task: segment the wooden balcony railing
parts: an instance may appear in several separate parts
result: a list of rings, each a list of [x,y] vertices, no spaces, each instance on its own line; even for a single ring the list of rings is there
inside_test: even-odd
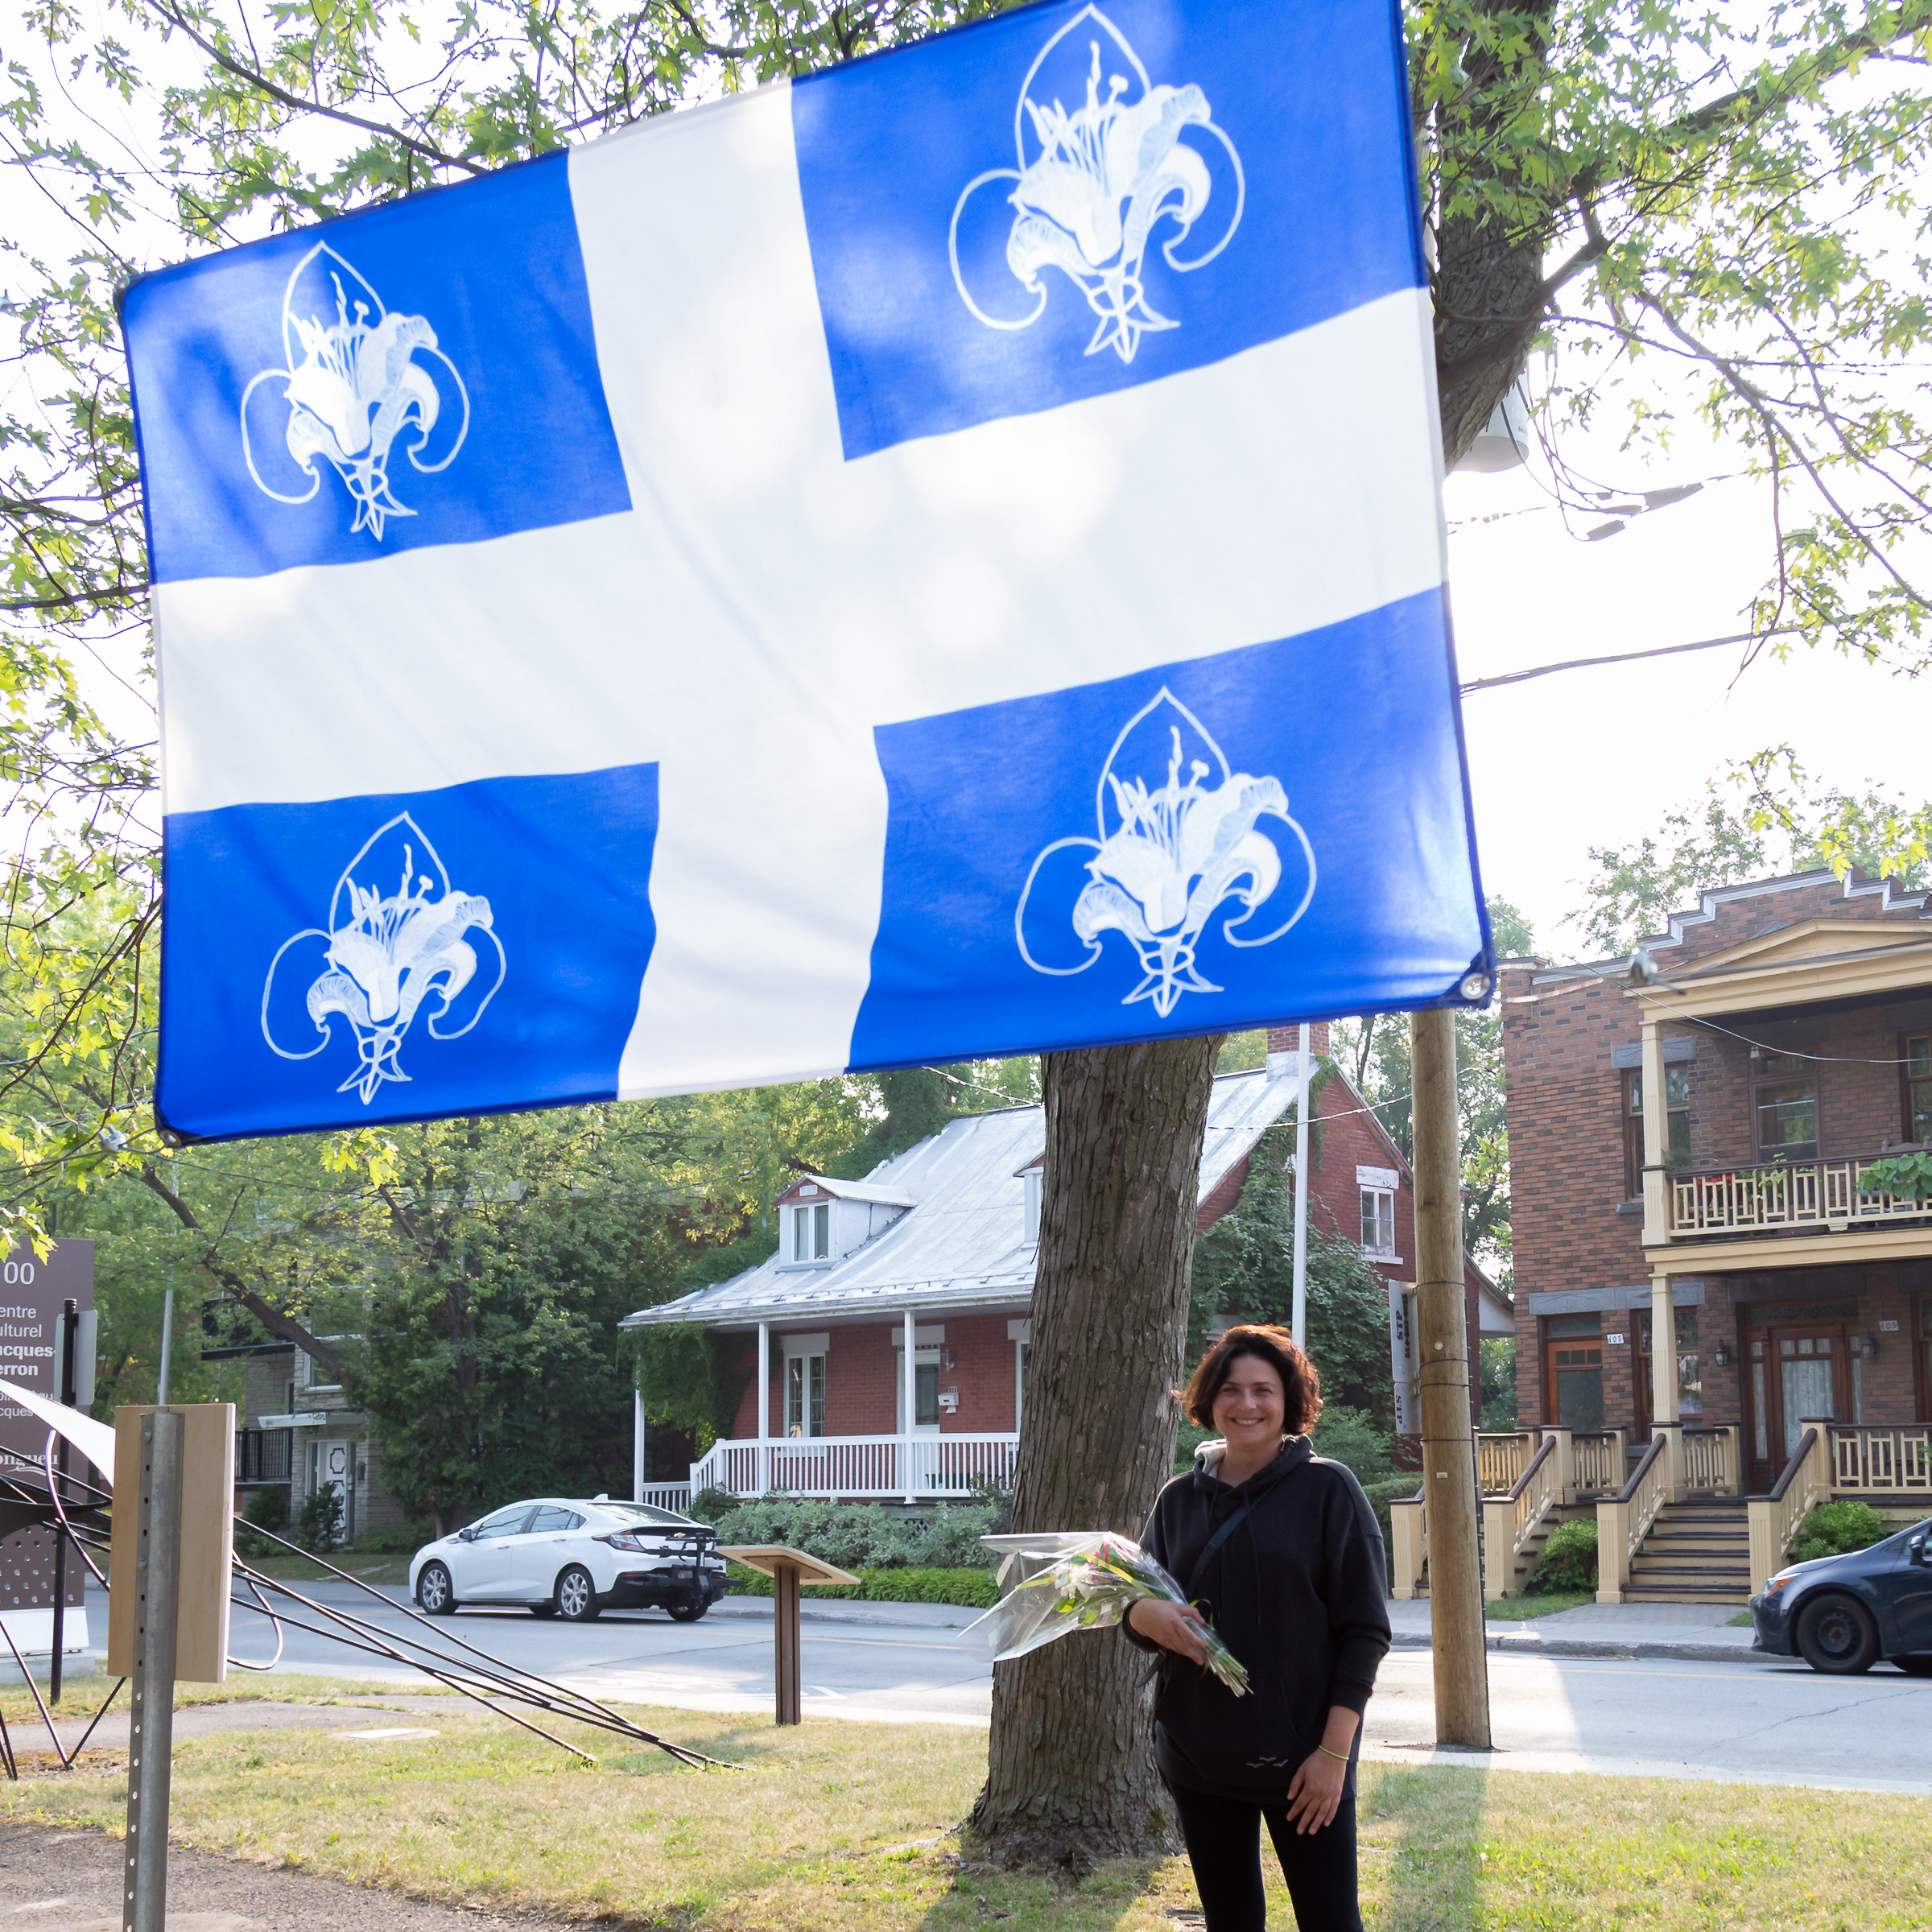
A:
[[[1889,1157],[1875,1155],[1838,1161],[1766,1164],[1670,1176],[1669,1232],[1674,1236],[1732,1232],[1780,1232],[1794,1228],[1864,1226],[1932,1217],[1932,1203],[1868,1183],[1868,1170]]]
[[[1932,1494],[1932,1429],[1923,1425],[1895,1426],[1833,1423],[1828,1425],[1831,1463],[1831,1484],[1833,1494]]]
[[[1479,1492],[1485,1497],[1509,1495],[1535,1451],[1536,1440],[1534,1432],[1525,1430],[1509,1433],[1479,1434],[1476,1437]]]
[[[1575,1491],[1582,1495],[1618,1495],[1629,1476],[1624,1431],[1576,1433],[1571,1437]]]

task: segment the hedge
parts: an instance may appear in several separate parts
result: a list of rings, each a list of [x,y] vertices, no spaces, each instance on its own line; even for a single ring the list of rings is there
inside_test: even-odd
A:
[[[815,1598],[855,1599],[884,1602],[927,1602],[980,1608],[991,1608],[1000,1594],[992,1573],[984,1569],[926,1567],[869,1567],[859,1572],[864,1581],[858,1586],[834,1585],[807,1588],[802,1594],[806,1602]],[[728,1575],[733,1595],[770,1596],[773,1592],[773,1579],[735,1562],[728,1563]]]

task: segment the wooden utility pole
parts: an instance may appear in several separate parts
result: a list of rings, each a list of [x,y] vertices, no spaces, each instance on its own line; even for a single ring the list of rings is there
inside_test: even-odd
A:
[[[1416,1013],[1412,1018],[1413,1111],[1418,1263],[1417,1297],[1425,1509],[1437,1736],[1438,1743],[1489,1749],[1491,1736],[1485,1655],[1476,1459],[1463,1261],[1455,1013],[1447,1009]]]

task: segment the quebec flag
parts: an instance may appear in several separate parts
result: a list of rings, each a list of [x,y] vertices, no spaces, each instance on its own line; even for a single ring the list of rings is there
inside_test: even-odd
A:
[[[163,685],[166,886],[159,1112],[177,1134],[216,1137],[700,1089],[1482,998],[1488,964],[1447,623],[1433,359],[1400,33],[1390,0],[1059,0],[798,81],[663,118],[533,163],[147,276],[126,295]]]

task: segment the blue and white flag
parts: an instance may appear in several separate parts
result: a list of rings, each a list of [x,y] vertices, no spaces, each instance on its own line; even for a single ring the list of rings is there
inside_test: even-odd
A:
[[[1439,431],[1401,34],[1390,0],[1061,0],[796,82],[660,118],[549,159],[145,277],[126,295],[162,680],[167,838],[159,1113],[180,1133],[212,1137],[722,1087],[1480,997],[1488,961],[1445,613]]]

